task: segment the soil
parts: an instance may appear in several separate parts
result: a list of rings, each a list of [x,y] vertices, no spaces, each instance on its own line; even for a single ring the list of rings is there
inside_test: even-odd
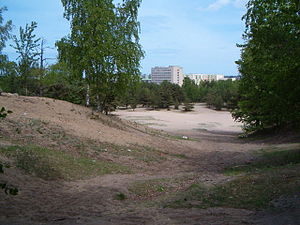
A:
[[[109,174],[80,180],[70,181],[59,180],[53,181],[48,181],[29,175],[14,167],[6,170],[2,178],[20,188],[20,193],[16,197],[0,193],[1,202],[0,209],[0,224],[9,225],[57,225],[131,225],[135,224],[180,225],[187,224],[208,225],[272,224],[277,225],[284,224],[279,215],[275,221],[271,215],[248,210],[227,208],[191,209],[177,209],[165,208],[160,205],[159,201],[175,192],[184,190],[195,181],[200,181],[207,184],[214,184],[224,182],[230,179],[221,172],[226,167],[247,162],[253,160],[253,152],[264,147],[273,145],[271,143],[246,141],[237,137],[242,132],[241,124],[235,123],[227,111],[214,111],[200,104],[195,107],[194,111],[185,113],[178,111],[151,111],[143,109],[117,111],[111,116],[105,116],[94,112],[90,109],[63,101],[38,97],[8,96],[0,96],[0,105],[14,112],[1,122],[0,128],[1,134],[7,138],[0,138],[0,145],[11,145],[16,143],[31,144],[37,144],[48,147],[53,146],[58,149],[75,155],[79,153],[74,146],[74,140],[84,143],[108,143],[128,147],[139,146],[157,149],[165,158],[161,161],[145,162],[130,156],[123,156],[117,157],[109,153],[103,153],[100,157],[104,159],[132,167],[134,174]],[[176,180],[171,193],[147,195],[140,198],[130,191],[130,187],[137,182],[141,182],[163,179]],[[71,141],[61,144],[45,135],[46,129],[49,133],[59,130],[63,130],[67,136],[71,137]],[[27,120],[42,121],[43,135],[31,129],[24,127],[20,133],[16,132]],[[124,193],[128,199],[121,201],[116,198],[117,193]],[[87,148],[90,157],[95,157],[93,151]],[[287,224],[297,224],[296,220]],[[5,161],[9,159],[0,158]]]

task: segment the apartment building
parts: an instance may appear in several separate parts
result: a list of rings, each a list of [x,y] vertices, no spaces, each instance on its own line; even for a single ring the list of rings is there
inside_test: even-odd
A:
[[[199,85],[201,81],[210,81],[208,82],[212,81],[225,80],[225,79],[224,75],[212,74],[189,74],[185,76],[189,78],[192,80],[198,85]]]
[[[161,84],[163,81],[168,81],[172,83],[177,84],[180,86],[184,85],[183,84],[184,75],[183,74],[183,68],[178,66],[171,66],[167,67],[155,67],[151,69],[151,78],[153,83]]]

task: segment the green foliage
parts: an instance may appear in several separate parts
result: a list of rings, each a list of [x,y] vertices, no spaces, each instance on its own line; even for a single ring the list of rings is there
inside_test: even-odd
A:
[[[173,103],[172,94],[172,84],[170,82],[164,81],[160,84],[160,89],[158,95],[159,93],[160,101],[158,107],[161,108],[169,108],[172,103]]]
[[[6,194],[15,195],[19,194],[18,193],[18,189],[16,187],[9,185],[5,182],[1,182],[0,184],[0,188],[3,189]],[[3,106],[0,111],[0,119],[6,118],[6,116],[10,113],[12,113],[12,111],[8,110],[6,110]],[[0,165],[0,174],[3,173],[4,173],[4,167],[5,167],[1,162]]]
[[[194,81],[186,77],[187,78],[184,78],[183,84],[182,88],[185,95],[190,101],[195,102],[199,102],[200,100],[200,95],[199,88],[194,82]]]
[[[0,188],[4,190],[5,194],[16,195],[18,194],[18,188],[15,187],[6,183],[7,182],[1,182],[0,184]],[[0,163],[0,174],[3,173],[4,173],[4,167],[8,167],[9,166],[4,166],[4,165]]]
[[[215,110],[220,110],[223,108],[231,109],[235,109],[237,105],[237,102],[239,98],[238,87],[238,81],[227,80],[213,81],[201,81],[197,86],[190,78],[185,78],[184,83],[182,87],[184,93],[187,99],[188,99],[192,102],[206,102],[208,106],[217,109]]]
[[[37,27],[37,22],[31,22],[31,24],[26,24],[25,29],[20,26],[19,33],[19,38],[14,35],[13,37],[14,45],[12,45],[18,55],[18,64],[17,71],[21,81],[18,93],[27,95],[30,94],[34,94],[34,93],[38,86],[38,81],[35,77],[39,76],[38,68],[37,63],[40,53],[36,50],[39,45],[40,38],[36,38],[34,32]]]
[[[192,111],[193,107],[194,109],[194,104],[190,103],[190,102],[187,98],[184,103],[184,111],[189,112],[187,111]]]
[[[220,110],[223,108],[231,109],[235,109],[237,106],[237,102],[239,98],[238,89],[238,81],[226,80],[225,81],[221,80],[216,82],[214,81],[210,83],[205,95],[204,98],[208,106],[215,108],[216,110]],[[206,84],[204,83],[204,85],[208,85]]]
[[[238,105],[238,109],[233,114],[236,120],[246,123],[246,130],[257,130],[272,127],[300,127],[300,66],[299,62],[300,58],[300,42],[299,38],[300,20],[299,4],[295,1],[289,0],[250,0],[247,6],[248,10],[244,18],[246,25],[246,30],[244,36],[245,44],[241,45],[242,51],[241,58],[238,62],[241,77],[240,88],[241,100]]]
[[[177,105],[177,107],[182,103],[184,99],[184,95],[182,90],[180,86],[166,81],[163,81],[160,85],[153,83],[146,83],[142,82],[132,86],[128,91],[124,93],[120,99],[120,103],[121,101],[124,106],[131,105],[131,102],[134,101],[135,105],[140,104],[144,107],[161,108],[168,108],[172,105]]]
[[[140,4],[140,0],[125,0],[120,4],[115,5],[112,0],[105,1],[99,0],[90,1],[88,0],[75,1],[67,0],[61,0],[65,9],[65,18],[69,20],[71,24],[71,33],[69,37],[63,39],[57,43],[60,61],[66,62],[69,67],[73,72],[77,79],[84,79],[90,88],[91,103],[95,104],[100,111],[108,113],[114,105],[113,103],[117,97],[121,96],[133,81],[137,81],[140,74],[139,69],[140,65],[140,61],[143,56],[143,52],[139,43],[139,24],[137,21],[137,15]]]
[[[189,112],[193,107],[192,102],[206,101],[209,106],[219,110],[222,108],[232,109],[236,108],[239,97],[238,88],[239,82],[230,80],[222,81],[217,81],[210,82],[204,81],[197,85],[188,78],[186,78],[182,87],[178,85],[165,81],[160,84],[150,83],[140,83],[127,91],[123,95],[118,101],[127,108],[131,101],[135,101],[135,106],[140,103],[143,107],[164,108],[168,109],[173,104],[175,109],[179,109],[179,106],[184,102],[184,109]]]
[[[7,61],[1,65],[0,78],[0,86],[3,92],[16,93],[19,91],[19,87],[21,86],[21,80],[17,73],[18,67],[16,63],[15,62],[11,62]]]
[[[13,112],[9,110],[6,110],[3,106],[0,111],[0,119],[6,118],[7,115]]]
[[[128,198],[127,197],[124,193],[119,193],[117,194],[116,194],[115,198],[118,200],[122,201]]]
[[[6,7],[2,7],[1,9],[0,7],[0,76],[1,76],[6,73],[7,66],[8,62],[8,57],[2,53],[2,51],[5,47],[6,46],[6,42],[10,37],[10,32],[12,28],[12,23],[13,22],[9,21],[4,24],[4,20],[2,16],[2,13],[7,10]]]
[[[13,195],[17,195],[19,191],[18,188],[11,186],[6,183],[0,183],[0,188],[4,190],[5,194],[9,195],[7,194]]]
[[[5,42],[9,39],[10,35],[9,31],[10,32],[12,28],[12,23],[13,22],[9,21],[4,24],[3,25],[4,20],[2,16],[2,13],[8,9],[5,7],[1,7],[0,10],[0,54],[5,46]]]
[[[86,92],[86,87],[84,81],[82,80],[73,79],[73,77],[71,73],[67,67],[64,63],[58,63],[49,67],[46,72],[44,76],[40,79],[41,87],[41,93],[43,96],[63,100],[68,101],[77,104],[81,104],[81,105],[85,104]]]

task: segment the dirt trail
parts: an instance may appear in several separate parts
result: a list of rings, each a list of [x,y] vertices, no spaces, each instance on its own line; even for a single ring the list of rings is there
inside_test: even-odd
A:
[[[0,97],[0,104],[13,111],[9,118],[11,124],[16,123],[21,119],[27,118],[44,121],[49,129],[53,126],[62,128],[66,133],[82,140],[89,139],[96,141],[131,146],[149,146],[158,149],[160,154],[164,156],[164,161],[150,162],[139,161],[130,156],[117,157],[104,152],[102,157],[137,168],[142,168],[132,174],[114,174],[99,176],[88,179],[73,181],[47,181],[28,175],[15,168],[9,169],[2,177],[20,188],[20,195],[13,197],[0,193],[1,202],[0,211],[0,224],[13,225],[57,224],[62,225],[116,225],[147,224],[168,225],[183,224],[224,225],[253,224],[251,218],[255,215],[252,211],[237,209],[216,208],[204,209],[171,209],[163,208],[158,204],[151,204],[156,197],[146,197],[142,201],[135,197],[129,189],[136,183],[154,180],[169,179],[177,186],[173,191],[183,190],[195,181],[200,181],[207,184],[213,184],[225,181],[229,179],[221,173],[222,169],[228,166],[252,160],[252,151],[261,148],[264,144],[250,144],[238,139],[237,135],[240,129],[237,125],[229,121],[230,117],[227,112],[213,113],[212,117],[205,122],[204,114],[209,115],[210,110],[206,109],[201,113],[196,111],[185,116],[192,116],[188,120],[188,124],[197,124],[200,128],[188,127],[181,118],[177,126],[178,117],[168,118],[169,126],[162,122],[160,128],[165,127],[164,131],[153,130],[148,127],[99,115],[95,116],[90,109],[65,102],[46,98],[30,97]],[[0,140],[0,143],[7,145],[14,142],[19,137],[2,124],[1,132],[10,136],[11,140]],[[150,116],[144,111],[134,113],[137,123],[143,117],[155,121],[155,126],[163,119]],[[30,142],[49,145],[46,139],[42,139],[35,132]],[[118,193],[124,193],[128,199],[123,201],[115,199]],[[179,139],[173,135],[181,136],[186,135],[190,140]],[[168,112],[154,113],[160,116],[168,116]],[[195,121],[196,115],[201,115],[201,121]],[[212,119],[218,117],[218,123],[212,124]],[[203,110],[203,106],[197,106],[197,110]],[[173,136],[167,136],[166,131]],[[224,125],[219,121],[223,121],[225,116]],[[174,113],[180,117],[181,113]]]

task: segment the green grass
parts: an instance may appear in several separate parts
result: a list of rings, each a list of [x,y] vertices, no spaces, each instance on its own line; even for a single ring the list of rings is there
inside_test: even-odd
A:
[[[66,153],[61,152],[42,147],[36,146],[11,146],[7,147],[0,147],[0,154],[2,154],[9,158],[14,159],[16,167],[24,170],[28,173],[47,180],[52,180],[61,179],[70,180],[81,179],[99,175],[107,174],[120,173],[131,173],[130,169],[124,166],[109,162],[105,161],[94,160],[89,158],[83,157],[75,157]]]
[[[130,185],[129,190],[130,192],[139,198],[144,199],[151,197],[156,197],[166,193],[170,192],[176,188],[177,184],[181,181],[179,178],[175,179],[167,178],[161,178],[159,179],[154,179],[141,181],[137,181]]]
[[[148,163],[155,162],[161,162],[167,160],[166,155],[167,157],[167,154],[157,149],[146,146],[141,146],[137,145],[131,146],[125,146],[117,145],[109,143],[102,143],[100,144],[94,144],[92,147],[93,150],[99,153],[104,152],[118,156],[126,156],[131,157],[134,159]]]
[[[261,209],[269,207],[271,201],[285,194],[289,195],[300,191],[300,173],[299,175],[300,165],[294,165],[294,166],[284,170],[278,168],[259,175],[250,175],[239,177],[236,179],[223,184],[212,186],[208,186],[201,184],[194,184],[187,190],[183,193],[180,193],[175,200],[166,204],[165,207],[180,208],[194,208],[225,207],[251,209]]]
[[[244,165],[240,165],[225,169],[225,174],[228,175],[237,175],[243,173],[248,173],[257,171],[258,172],[264,170],[270,170],[274,168],[285,167],[296,164],[300,163],[300,149],[282,150],[276,150],[272,149],[274,150],[263,150],[259,153],[258,160],[255,161],[251,163]]]
[[[183,159],[188,159],[188,157],[184,154],[183,154],[169,153],[168,155],[178,158]]]
[[[255,161],[249,164],[237,166],[225,170],[225,174],[238,175],[236,178],[228,182],[211,186],[199,183],[193,184],[184,193],[178,193],[175,199],[165,204],[166,207],[181,208],[193,208],[225,207],[251,209],[262,209],[272,207],[271,201],[283,195],[293,195],[300,192],[300,149],[278,150],[273,151],[267,150],[260,151],[260,157]]]
[[[167,137],[171,139],[179,140],[192,141],[200,142],[200,140],[193,138],[189,137],[186,139],[187,138],[183,138],[183,136],[171,135],[165,135],[165,137]]]
[[[127,196],[123,193],[119,193],[115,195],[115,199],[118,200],[122,201],[127,199]]]

